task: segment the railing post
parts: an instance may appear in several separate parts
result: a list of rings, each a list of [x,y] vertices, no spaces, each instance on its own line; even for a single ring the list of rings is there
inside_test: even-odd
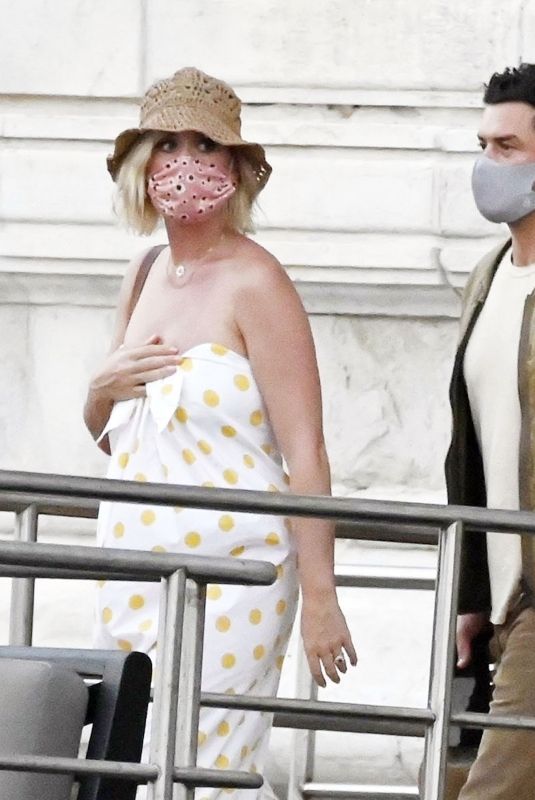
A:
[[[149,785],[148,794],[149,800],[173,800],[173,777],[174,767],[179,679],[181,658],[182,628],[185,607],[186,573],[182,568],[161,581],[161,590],[155,678],[155,694],[154,698],[150,752],[150,763],[158,766],[160,773],[153,785]]]
[[[186,583],[185,605],[182,634],[182,643],[178,702],[179,714],[177,720],[175,763],[178,767],[190,767],[195,765],[197,753],[203,648],[204,618],[206,587],[189,578]],[[174,796],[175,800],[193,800],[194,791],[179,783],[175,787]]]
[[[315,746],[316,732],[312,730],[302,730],[296,729],[293,734],[292,752],[289,769],[287,800],[302,800],[302,786],[313,780],[315,763]],[[296,697],[316,700],[318,696],[318,686],[311,677],[303,644],[301,639],[299,639],[296,668]]]
[[[426,735],[423,781],[424,791],[422,800],[443,800],[445,786],[449,728],[451,709],[451,698],[455,650],[456,618],[462,533],[463,527],[462,522],[457,522],[440,531],[435,607],[428,704],[436,719]]]
[[[35,578],[12,578],[12,585],[10,611],[9,644],[16,646],[28,646],[32,644],[35,583]],[[36,506],[31,504],[23,511],[16,514],[14,540],[18,542],[36,542],[38,517]]]

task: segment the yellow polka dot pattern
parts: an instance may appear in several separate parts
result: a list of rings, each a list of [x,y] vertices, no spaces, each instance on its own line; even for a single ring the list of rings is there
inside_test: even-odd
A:
[[[197,532],[188,532],[184,538],[185,544],[190,548],[196,548],[200,545],[202,540],[201,535]]]
[[[186,409],[180,406],[176,409],[175,414],[176,415],[174,415],[177,421],[183,424],[187,422],[189,417],[188,413]]]
[[[109,476],[142,482],[168,481],[180,485],[286,491],[281,456],[272,438],[266,412],[247,361],[221,345],[205,344],[197,359],[195,347],[183,358],[175,375],[158,382],[149,393],[147,415],[136,413],[117,430],[116,446]],[[269,695],[283,665],[283,653],[293,618],[293,566],[284,567],[287,551],[287,535],[282,518],[176,506],[164,507],[113,503],[104,544],[162,553],[176,552],[238,558],[255,558],[277,562],[277,582],[271,587],[248,588],[210,584],[206,588],[206,662],[223,683],[216,689],[229,695],[249,691]],[[110,581],[99,592],[99,626],[106,643],[99,646],[146,651],[153,648],[158,629],[157,585],[142,583],[125,585]],[[253,715],[205,708],[202,712],[198,741],[203,765],[226,769],[257,769],[251,759],[260,767],[269,719],[259,715],[260,723],[251,722]],[[256,740],[259,750],[253,755],[252,744]],[[211,793],[199,792],[208,799]]]
[[[222,595],[222,590],[220,586],[216,584],[207,585],[207,589],[206,593],[207,599],[215,601],[220,599]]]
[[[123,523],[121,522],[117,522],[114,526],[113,530],[113,534],[115,538],[122,538],[124,535],[125,531],[125,527]]]
[[[223,471],[223,476],[225,480],[228,484],[234,485],[238,483],[239,477],[237,472],[232,469],[228,468]]]
[[[121,469],[125,469],[128,465],[129,461],[129,454],[125,452],[122,452],[118,457],[118,462]]]
[[[217,392],[213,390],[207,389],[203,394],[203,400],[206,405],[210,407],[214,408],[218,406],[220,402],[220,398]]]
[[[227,515],[222,515],[219,519],[218,525],[220,529],[225,532],[230,532],[235,526],[235,522],[232,516],[225,514]]]
[[[250,382],[249,378],[245,375],[241,374],[238,374],[234,376],[233,382],[237,389],[241,391],[245,391],[249,390],[250,386]]]
[[[139,594],[135,594],[130,597],[129,602],[129,607],[133,610],[138,610],[142,608],[145,604],[145,600],[143,596]]]
[[[231,621],[228,616],[219,616],[216,621],[216,627],[219,632],[225,633],[230,629],[231,625]]]
[[[196,456],[190,449],[186,448],[182,450],[182,456],[184,460],[188,465],[192,465],[196,460]]]

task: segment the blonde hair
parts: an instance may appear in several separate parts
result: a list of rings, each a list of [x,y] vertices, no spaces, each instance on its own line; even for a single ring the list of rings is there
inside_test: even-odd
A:
[[[146,168],[155,146],[167,133],[160,131],[145,131],[124,159],[116,178],[116,193],[114,203],[115,212],[125,226],[141,235],[150,235],[157,226],[160,216],[152,204],[146,190],[147,183]],[[232,228],[242,233],[254,232],[253,215],[253,208],[258,189],[257,180],[252,166],[241,147],[237,146],[231,147],[234,168],[238,176],[238,185],[234,195],[230,198],[227,206],[228,222]]]

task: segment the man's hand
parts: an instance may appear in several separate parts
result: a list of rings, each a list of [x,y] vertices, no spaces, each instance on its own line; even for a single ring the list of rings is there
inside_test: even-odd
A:
[[[487,612],[474,612],[470,613],[462,614],[457,617],[457,630],[456,634],[457,652],[458,656],[457,665],[458,669],[464,669],[471,663],[472,657],[472,643],[475,637],[479,635],[489,624],[489,617]]]

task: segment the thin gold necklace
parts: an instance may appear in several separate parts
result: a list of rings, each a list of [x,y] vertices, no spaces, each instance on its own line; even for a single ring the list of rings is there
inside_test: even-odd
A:
[[[193,267],[194,263],[198,265],[204,263],[209,255],[221,242],[226,231],[223,231],[219,237],[205,252],[200,258],[189,264],[185,264],[182,262],[174,263],[172,256],[172,251],[170,246],[168,269],[172,269],[172,273],[176,279],[181,280],[189,271],[190,267]]]

